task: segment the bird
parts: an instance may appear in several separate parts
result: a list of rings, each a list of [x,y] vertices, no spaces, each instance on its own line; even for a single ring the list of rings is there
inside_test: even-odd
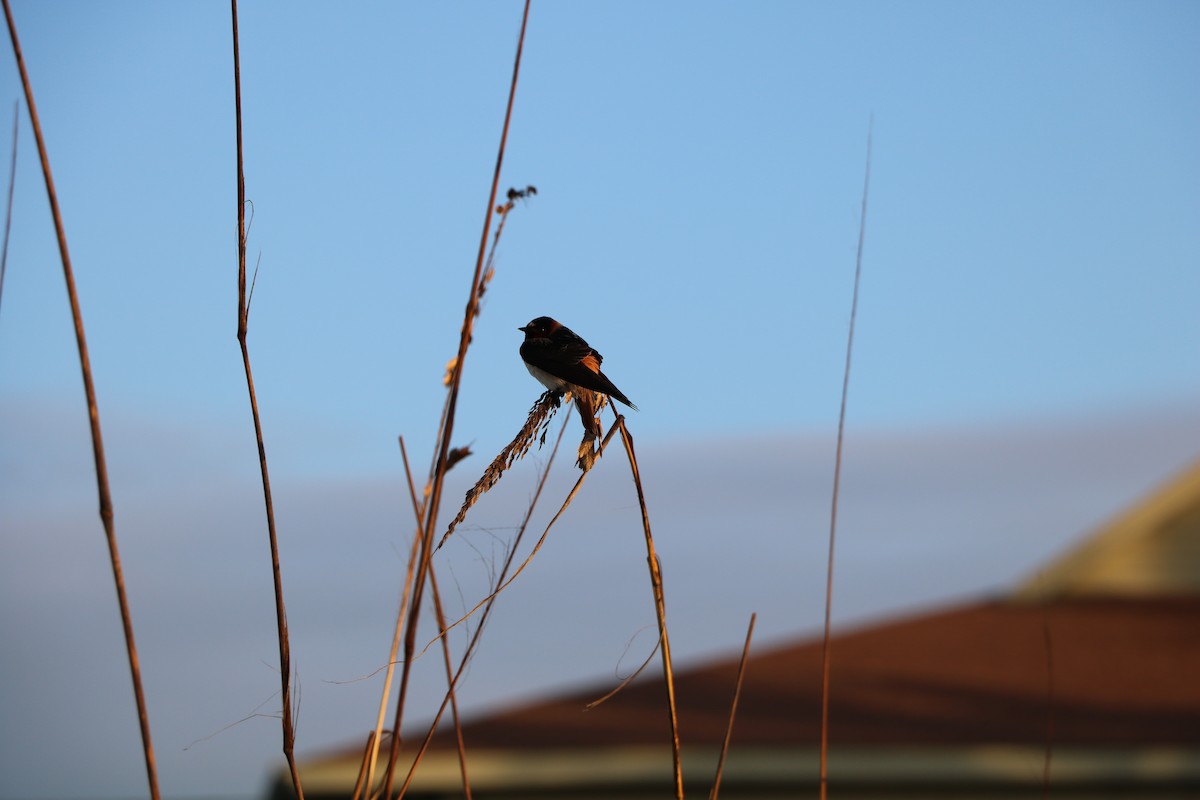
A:
[[[639,410],[600,370],[603,357],[582,338],[549,316],[540,316],[518,329],[526,334],[519,353],[531,375],[550,390],[562,394],[569,391],[578,399],[582,389],[605,394],[634,410]]]

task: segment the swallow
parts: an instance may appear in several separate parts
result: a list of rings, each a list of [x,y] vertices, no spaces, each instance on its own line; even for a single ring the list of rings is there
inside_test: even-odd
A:
[[[582,338],[552,318],[542,316],[519,328],[526,336],[519,353],[531,375],[549,389],[560,394],[570,392],[578,398],[582,389],[605,394],[633,409],[638,409],[600,370],[603,357]]]

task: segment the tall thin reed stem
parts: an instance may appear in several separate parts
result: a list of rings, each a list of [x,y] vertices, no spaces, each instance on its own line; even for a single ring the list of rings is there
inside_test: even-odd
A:
[[[19,101],[14,101],[14,108],[12,142],[9,180],[7,196],[3,242],[0,248],[0,301],[2,301],[4,281],[6,272],[8,249],[11,230],[12,214],[14,201],[18,146],[19,124]]]
[[[710,800],[718,800],[723,770],[731,741],[735,718],[746,669],[753,632],[757,616],[752,612],[736,677],[734,694],[731,704],[729,718],[715,774],[713,786],[710,793]]]
[[[428,501],[425,510],[425,521],[420,531],[422,539],[419,564],[405,633],[404,658],[393,726],[393,735],[384,785],[384,797],[391,797],[396,761],[399,754],[403,716],[419,619],[429,562],[432,554],[432,535],[438,516],[447,463],[455,421],[457,402],[466,355],[470,343],[478,302],[478,291],[482,275],[492,215],[494,210],[517,86],[531,0],[525,1],[506,110],[473,276],[464,313],[459,345],[454,364],[449,394]]]
[[[237,0],[231,0],[235,99],[236,145],[238,282],[237,337],[240,347],[256,438],[268,532],[277,623],[277,633],[280,663],[282,750],[289,767],[295,793],[299,800],[304,797],[294,753],[295,737],[291,691],[290,647],[278,549],[278,542],[266,451],[247,344],[249,305],[246,288],[246,266],[245,189],[243,159],[243,135]]]
[[[665,617],[665,596],[659,561],[655,551],[645,498],[632,438],[625,424],[624,417],[618,415],[614,407],[613,413],[616,417],[615,425],[619,427],[622,439],[628,458],[638,497],[647,549],[647,559],[655,604],[656,616],[659,629],[664,675],[668,699],[668,711],[671,733],[675,789],[677,800],[683,800],[684,792],[680,753],[680,742],[671,653]]]
[[[866,166],[860,212],[860,222],[854,279],[840,407],[831,505],[822,650],[822,674],[819,776],[819,797],[826,800],[828,771],[827,767],[829,716],[829,696],[831,653],[831,616],[834,576],[834,558],[845,424],[855,328],[862,268],[870,180],[873,126],[873,116],[868,128]]]
[[[21,77],[53,218],[74,326],[89,417],[97,484],[100,516],[107,541],[124,634],[139,723],[148,783],[152,800],[159,800],[160,796],[155,759],[132,621],[119,554],[99,413],[79,299],[75,283],[64,226],[31,84],[8,0],[2,0],[15,58]]]
[[[506,578],[512,567],[516,553],[539,501],[566,429],[565,419],[550,455],[537,481],[535,492],[529,503],[524,518],[510,547],[504,563],[496,579],[497,589],[483,602],[484,608],[477,626],[471,637],[452,678],[447,692],[415,756],[406,778],[399,791],[398,797],[403,797],[414,778],[416,769],[428,747],[449,702],[453,701],[457,684],[473,656],[499,592],[506,585]],[[456,724],[456,735],[460,751],[463,746],[461,728]],[[448,628],[442,624],[439,637],[444,639]]]
[[[450,704],[459,759],[460,775],[466,800],[471,800],[472,794],[455,688],[456,678],[453,668],[448,641],[440,636],[448,686],[446,697]],[[418,530],[414,537],[414,547],[409,560],[409,576],[416,561],[417,545],[424,539],[419,530],[424,521],[423,505],[418,501],[405,446],[401,436],[400,441],[407,486]],[[435,570],[430,562],[429,569],[429,578],[439,630],[444,631],[446,627],[445,616]],[[386,704],[387,693],[393,670],[389,662],[388,676],[383,699],[380,706],[380,724]],[[398,635],[393,639],[392,652],[393,660],[398,641]],[[370,776],[372,776],[376,759],[372,756]],[[411,582],[406,580],[406,587]]]
[[[399,649],[403,634],[402,622],[406,616],[421,542],[424,538],[420,527],[423,519],[423,506],[419,505],[411,477],[411,472],[404,439],[400,436],[399,443],[412,504],[416,511],[418,529],[415,533],[408,558],[404,586],[390,648],[382,694],[378,710],[376,725],[370,742],[367,759],[366,780],[355,791],[352,800],[359,800],[360,796],[371,797],[374,787],[374,779],[385,716],[388,704]],[[393,731],[392,736],[399,737],[399,731]]]

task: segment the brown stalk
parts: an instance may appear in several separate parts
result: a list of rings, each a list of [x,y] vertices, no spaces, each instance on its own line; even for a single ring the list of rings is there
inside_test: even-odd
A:
[[[868,132],[865,176],[860,212],[860,226],[857,246],[856,261],[840,407],[831,505],[822,650],[822,673],[819,778],[819,797],[823,800],[827,797],[827,773],[830,668],[831,664],[831,617],[834,571],[834,559],[837,519],[845,424],[855,327],[860,287],[869,193],[872,147],[873,117]]]
[[[240,347],[255,432],[263,491],[273,578],[280,666],[282,718],[282,750],[289,767],[295,793],[299,800],[304,797],[294,753],[295,736],[291,692],[290,648],[278,549],[278,543],[266,451],[254,384],[247,341],[249,305],[246,289],[246,260],[245,189],[243,161],[242,115],[237,0],[231,0],[235,95],[238,263],[238,312],[237,337]]]
[[[399,791],[399,797],[403,797],[413,779],[416,770],[431,741],[448,702],[452,701],[456,686],[472,657],[485,627],[497,595],[512,579],[505,580],[514,560],[518,548],[538,503],[567,426],[565,420],[546,463],[539,477],[534,495],[529,505],[496,581],[498,588],[479,605],[485,606],[478,625],[471,637],[457,669],[450,682],[450,686],[415,756],[406,778]],[[455,726],[460,749],[462,745],[461,727]],[[439,638],[444,639],[449,628],[443,626]],[[545,533],[534,551],[535,552],[545,538]],[[449,627],[453,627],[463,621],[464,617]],[[477,606],[467,616],[473,613],[481,606]],[[517,573],[528,563],[528,558]]]
[[[545,437],[545,431],[556,409],[554,392],[548,391],[542,395],[529,412],[525,423],[511,442],[500,451],[475,484],[466,494],[463,504],[438,544],[437,549],[442,547],[481,496],[497,484],[506,470],[526,455],[535,440],[540,430]]]
[[[376,726],[368,755],[368,762],[365,783],[360,787],[356,787],[352,800],[359,800],[361,790],[369,795],[373,792],[374,778],[379,748],[382,740],[383,724],[391,688],[399,648],[403,632],[403,622],[406,617],[421,542],[424,538],[420,529],[422,511],[418,511],[418,528],[414,535],[408,560],[403,592],[390,648],[383,690],[378,712]],[[424,509],[418,504],[411,476],[411,472],[403,437],[399,441],[413,507]],[[399,736],[399,731],[392,731],[393,739]]]
[[[152,800],[160,798],[155,760],[131,616],[116,537],[114,516],[103,444],[100,420],[80,304],[75,284],[63,222],[31,85],[8,0],[2,0],[14,54],[21,77],[53,218],[73,321],[89,417],[97,484],[100,516],[106,537],[125,639],[139,723],[148,782]]]
[[[472,794],[471,790],[465,748],[455,690],[456,677],[453,668],[447,638],[441,637],[442,649],[448,685],[446,697],[450,702],[452,719],[455,732],[461,779],[466,800],[471,800]],[[429,578],[437,622],[440,630],[445,630],[445,615],[435,571],[432,561],[429,565]],[[410,498],[418,526],[422,524],[423,510],[417,500],[411,471],[405,454],[404,463]]]
[[[391,796],[395,766],[401,743],[400,733],[411,668],[411,660],[415,647],[419,616],[428,567],[433,549],[431,539],[439,511],[463,368],[475,318],[492,215],[495,204],[517,85],[530,5],[527,0],[524,7],[506,110],[491,188],[488,199],[476,262],[463,320],[458,351],[455,358],[449,395],[428,502],[425,509],[425,521],[421,528],[420,564],[418,568],[405,634],[405,653],[393,726],[393,735],[384,785],[386,798]]]
[[[377,750],[375,745],[377,737],[376,731],[372,730],[369,734],[364,750],[363,757],[352,794],[352,798],[360,798],[366,784],[368,768],[368,763],[371,759],[371,754]]]
[[[388,662],[388,670],[381,702],[379,719],[377,723],[375,750],[370,753],[370,768],[368,772],[368,785],[372,785],[384,710],[387,704],[398,646],[407,614],[407,593],[411,585],[419,544],[423,537],[419,531],[415,537],[406,580],[406,595],[397,619],[391,651]],[[480,312],[478,302],[483,297],[494,274],[493,264],[499,241],[509,213],[514,207],[513,194],[523,198],[529,193],[534,193],[534,187],[528,187],[525,193],[510,189],[510,199],[504,204],[497,207],[496,212],[500,218],[477,290],[476,317]],[[423,506],[418,503],[403,438],[401,436],[400,443],[412,504],[416,512],[418,529],[423,524],[424,514]],[[460,766],[468,796],[470,791],[466,768],[465,753],[462,742],[456,699],[452,698],[452,714],[456,730],[459,734]],[[445,467],[446,472],[460,459],[470,454],[469,448],[458,448],[449,450]],[[436,581],[432,580],[434,591],[434,603],[440,629],[445,630],[445,620]],[[438,424],[437,441],[441,440],[448,417],[450,394],[446,397]],[[438,451],[435,449],[428,480],[422,497],[428,500],[437,464]],[[457,356],[448,364],[444,382],[447,387],[452,386],[457,360]],[[451,529],[464,517],[468,507],[474,503],[474,498],[464,505]],[[476,498],[492,486],[494,482],[485,488],[476,487]],[[444,644],[443,648],[448,661],[449,655],[448,646]],[[448,532],[439,543],[438,548],[445,542]],[[435,577],[432,571],[430,577]]]
[[[675,788],[677,800],[683,800],[684,794],[681,766],[678,721],[670,646],[665,617],[665,597],[659,561],[654,547],[650,523],[632,437],[625,424],[624,417],[618,414],[614,407],[613,412],[615,417],[614,428],[619,428],[628,458],[638,497],[647,548],[649,570],[661,643],[661,649],[668,700],[668,712],[671,731]]]
[[[465,614],[438,634],[438,638],[443,637],[450,631],[473,616],[476,611],[491,604],[498,595],[516,580],[516,579],[532,561],[546,540],[551,529],[561,517],[578,493],[588,473],[584,471],[579,477],[557,512],[547,525],[543,533],[530,553],[507,580],[498,580],[496,589]],[[599,448],[598,455],[604,451],[616,430],[615,425],[609,431]],[[425,648],[425,651],[435,642],[431,641]],[[522,535],[528,518],[521,528]],[[540,487],[535,498],[540,495]],[[564,420],[564,432],[567,424]],[[532,504],[529,513],[533,510]],[[555,453],[558,446],[556,442]]]
[[[590,710],[606,702],[616,696],[627,686],[635,680],[649,665],[658,652],[661,645],[661,640],[655,642],[654,648],[638,668],[631,674],[624,679],[613,689],[601,697],[588,703],[584,706],[584,710]]]
[[[756,614],[752,614],[748,628],[745,642],[736,678],[734,695],[730,709],[729,719],[717,767],[713,785],[710,795],[710,800],[717,800],[725,762],[732,737],[733,726],[747,664],[751,641],[756,619]]]
[[[453,667],[449,646],[449,640],[445,637],[441,637],[444,666],[447,680],[447,691],[445,697],[450,703],[452,720],[456,738],[456,746],[464,795],[467,800],[472,800],[472,795],[468,771],[465,747],[456,695],[456,686],[458,674]],[[435,571],[432,562],[429,567],[429,577],[436,618],[439,630],[444,630],[446,626],[446,619]]]

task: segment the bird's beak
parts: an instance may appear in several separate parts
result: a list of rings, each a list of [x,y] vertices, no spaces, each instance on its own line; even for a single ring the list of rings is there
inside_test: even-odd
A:
[[[519,327],[516,329],[522,332],[527,332],[528,326],[524,326],[523,327]]]

